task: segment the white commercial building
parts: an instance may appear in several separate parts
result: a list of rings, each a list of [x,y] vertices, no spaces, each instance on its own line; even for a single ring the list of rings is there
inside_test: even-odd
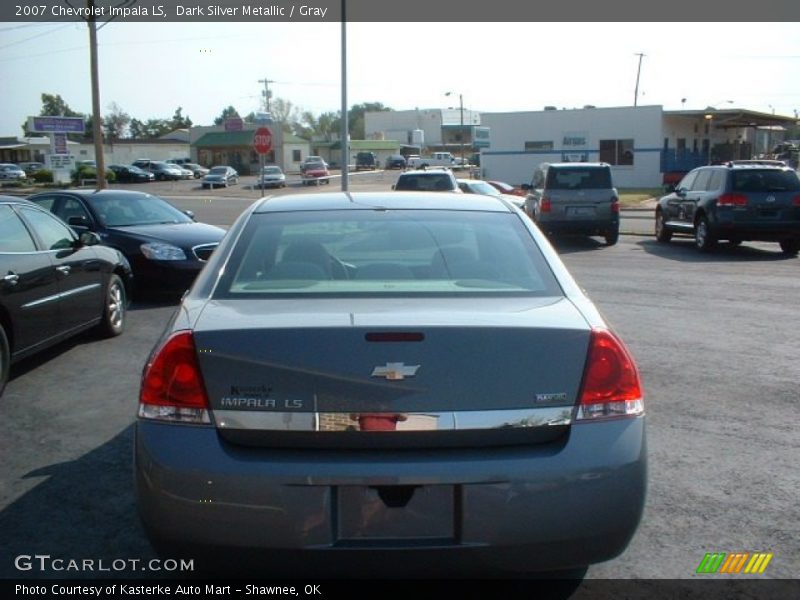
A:
[[[513,184],[529,183],[536,166],[543,162],[605,162],[611,165],[615,186],[622,188],[653,188],[697,166],[728,160],[750,158],[767,150],[753,147],[758,128],[792,125],[795,119],[741,109],[664,111],[661,106],[603,108],[590,107],[575,109],[504,113],[481,113],[482,124],[490,129],[490,147],[481,150],[481,169],[483,178],[506,181]]]

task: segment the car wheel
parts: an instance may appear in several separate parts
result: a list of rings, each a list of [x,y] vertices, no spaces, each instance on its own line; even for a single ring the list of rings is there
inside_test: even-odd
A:
[[[3,391],[9,376],[10,364],[10,347],[5,332],[4,327],[0,324],[0,396],[2,396]]]
[[[606,232],[604,236],[605,241],[607,246],[611,246],[615,245],[618,241],[619,235],[619,229],[615,229]]]
[[[780,247],[783,253],[789,256],[797,256],[800,251],[800,240],[794,239],[790,239],[786,240],[780,240]]]
[[[711,232],[709,226],[707,218],[704,216],[700,216],[695,225],[695,247],[702,252],[707,252],[714,248],[717,240]]]
[[[662,211],[658,210],[655,217],[655,235],[658,242],[666,243],[670,241],[672,237],[672,232],[666,227],[664,215]]]
[[[112,337],[120,335],[124,330],[125,326],[126,312],[126,294],[124,285],[121,279],[118,275],[112,273],[110,276],[104,300],[104,307],[102,319],[98,329],[104,337]]]

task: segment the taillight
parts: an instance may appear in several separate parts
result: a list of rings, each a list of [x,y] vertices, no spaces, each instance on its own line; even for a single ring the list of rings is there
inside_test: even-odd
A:
[[[620,210],[619,203],[617,198],[613,198],[612,200],[610,209],[612,214],[618,214]]]
[[[547,213],[551,212],[551,200],[547,197],[543,197],[540,203],[540,212]]]
[[[208,409],[209,403],[199,366],[192,334],[188,331],[179,331],[171,335],[154,353],[144,370],[141,383],[139,413],[139,418],[197,423],[209,423]]]
[[[794,197],[792,201],[792,205],[795,207],[800,207],[800,195],[798,195]]]
[[[621,340],[608,329],[592,329],[587,360],[584,372],[577,419],[590,420],[614,417],[642,415],[644,411],[643,398],[640,380],[634,360]]]
[[[721,195],[717,202],[718,206],[747,206],[748,203],[747,196],[741,194],[737,194],[730,193]]]

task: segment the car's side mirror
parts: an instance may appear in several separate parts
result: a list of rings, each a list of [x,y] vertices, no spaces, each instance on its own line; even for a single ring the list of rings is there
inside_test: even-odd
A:
[[[184,210],[183,212],[189,217],[193,220],[197,220],[195,218],[195,214],[193,211],[189,210]]]
[[[522,184],[521,184],[520,188],[525,191],[529,191],[533,189],[533,186],[529,184],[525,183],[524,183]]]
[[[100,244],[101,242],[100,238],[97,233],[90,231],[85,231],[80,234],[78,242],[82,246],[91,246]]]
[[[78,228],[88,230],[90,226],[90,222],[86,216],[70,216],[67,220],[67,224],[74,228]]]
[[[682,197],[686,196],[686,194],[688,190],[685,188],[676,188],[674,193],[680,197]]]

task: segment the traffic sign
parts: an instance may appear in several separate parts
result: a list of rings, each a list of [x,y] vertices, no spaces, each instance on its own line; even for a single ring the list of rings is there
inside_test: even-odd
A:
[[[260,127],[255,132],[253,140],[253,145],[256,152],[261,155],[269,153],[272,149],[272,133],[270,129],[266,127]]]

